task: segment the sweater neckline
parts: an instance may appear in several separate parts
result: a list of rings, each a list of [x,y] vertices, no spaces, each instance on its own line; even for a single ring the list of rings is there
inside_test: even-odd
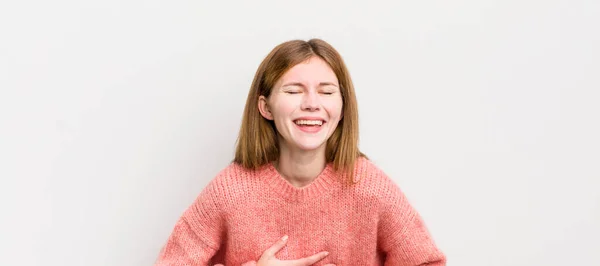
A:
[[[266,165],[266,181],[275,191],[277,193],[285,199],[291,201],[298,202],[310,199],[320,198],[332,190],[336,183],[336,176],[332,163],[327,163],[325,167],[315,179],[307,185],[302,187],[297,187],[292,184],[281,175],[272,162]]]

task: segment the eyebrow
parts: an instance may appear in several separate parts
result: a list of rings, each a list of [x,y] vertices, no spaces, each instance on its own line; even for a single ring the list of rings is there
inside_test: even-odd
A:
[[[304,84],[303,84],[299,82],[290,82],[285,84],[281,86],[283,87],[292,86],[296,86],[305,87]],[[326,86],[333,86],[338,87],[338,85],[334,83],[330,82],[320,82],[319,85],[319,87]]]

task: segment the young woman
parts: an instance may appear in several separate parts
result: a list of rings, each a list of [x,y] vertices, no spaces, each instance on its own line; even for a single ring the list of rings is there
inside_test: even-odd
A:
[[[358,146],[358,116],[357,103],[351,78],[341,57],[335,49],[323,40],[313,39],[307,42],[299,40],[288,41],[275,47],[260,65],[254,78],[246,103],[234,161],[211,180],[175,225],[166,245],[162,249],[155,265],[260,265],[445,265],[445,256],[436,246],[422,219],[396,184],[360,152]]]

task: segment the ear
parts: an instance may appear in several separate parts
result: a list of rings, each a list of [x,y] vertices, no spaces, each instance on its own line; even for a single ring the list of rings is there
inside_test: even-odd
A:
[[[273,116],[268,105],[268,102],[266,97],[261,95],[259,98],[258,103],[258,108],[260,113],[264,118],[269,120],[273,120]]]

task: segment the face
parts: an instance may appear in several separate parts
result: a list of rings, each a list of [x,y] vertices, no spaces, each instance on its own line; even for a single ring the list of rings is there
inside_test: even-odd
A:
[[[333,133],[341,119],[342,113],[342,98],[341,93],[336,75],[326,62],[318,57],[311,57],[310,59],[291,68],[278,81],[273,88],[269,97],[260,96],[258,108],[262,116],[269,120],[273,120],[280,136],[280,145],[286,145],[289,149],[310,150],[325,150],[326,141]]]

